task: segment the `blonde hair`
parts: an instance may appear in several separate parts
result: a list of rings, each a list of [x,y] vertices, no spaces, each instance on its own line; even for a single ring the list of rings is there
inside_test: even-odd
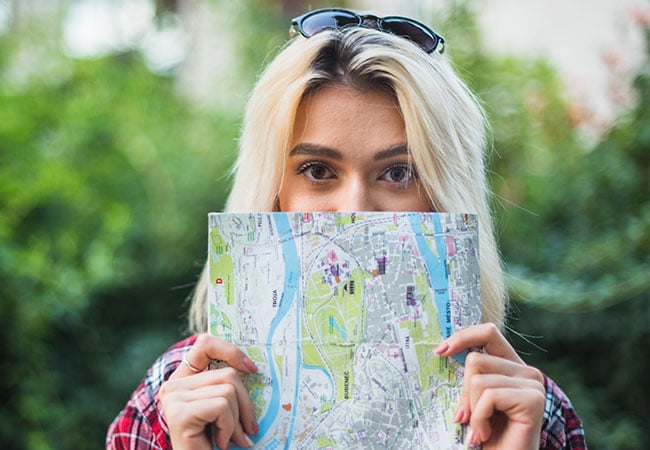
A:
[[[489,191],[485,175],[486,121],[480,103],[455,73],[446,56],[439,54],[428,55],[405,39],[370,29],[357,28],[352,30],[322,32],[308,39],[299,37],[290,42],[266,68],[252,92],[247,106],[234,173],[234,182],[225,210],[229,212],[252,212],[277,210],[277,198],[288,153],[298,106],[305,95],[324,86],[342,85],[358,89],[387,89],[395,95],[405,123],[408,146],[422,183],[435,211],[476,213],[479,218],[479,238],[481,289],[483,321],[503,326],[506,304],[502,267],[494,235],[488,203]],[[207,263],[194,293],[190,310],[190,329],[194,332],[207,332]]]

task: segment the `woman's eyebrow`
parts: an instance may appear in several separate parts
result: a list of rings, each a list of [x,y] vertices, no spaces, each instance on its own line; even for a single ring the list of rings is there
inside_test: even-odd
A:
[[[344,158],[341,152],[333,148],[316,144],[301,143],[298,144],[290,151],[289,156],[303,155],[320,156],[327,157],[333,159],[340,160]],[[397,144],[376,153],[372,158],[377,161],[391,158],[395,156],[407,154],[409,153],[407,144]]]
[[[289,156],[303,155],[320,156],[338,160],[344,159],[341,152],[335,149],[328,147],[315,144],[303,143],[298,144],[290,151]]]
[[[395,156],[407,154],[409,153],[408,149],[408,145],[404,143],[405,144],[398,144],[390,147],[384,150],[379,151],[375,154],[373,160],[377,161],[391,158]]]

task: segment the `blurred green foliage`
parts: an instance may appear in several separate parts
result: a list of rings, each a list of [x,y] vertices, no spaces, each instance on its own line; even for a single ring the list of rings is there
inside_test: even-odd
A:
[[[483,51],[468,3],[462,4],[448,18],[450,41],[463,44],[454,54],[468,81],[486,103],[492,125],[495,154],[491,164],[494,199],[502,250],[507,264],[513,302],[509,322],[511,340],[527,362],[545,371],[567,392],[583,418],[591,449],[638,449],[650,447],[647,429],[650,419],[650,386],[646,381],[650,368],[647,356],[650,350],[650,110],[650,29],[645,28],[648,56],[634,79],[635,105],[620,113],[618,120],[594,147],[584,145],[575,127],[558,75],[544,61],[494,57]]]
[[[106,429],[155,357],[184,334],[185,302],[205,256],[206,212],[220,209],[228,190],[227,171],[234,157],[240,111],[197,109],[176,93],[174,74],[160,75],[149,71],[136,50],[85,60],[67,58],[40,30],[31,29],[0,36],[0,399],[0,441],[2,448],[38,450],[101,448]],[[485,102],[493,129],[494,155],[490,162],[496,217],[512,287],[511,340],[527,361],[555,378],[573,400],[584,421],[591,449],[649,448],[650,386],[646,380],[650,335],[650,57],[633,83],[637,100],[593,149],[578,138],[558,76],[545,61],[490,55],[482,45],[470,2],[460,1],[432,22],[447,38],[450,52],[462,75]],[[240,77],[251,84],[261,64],[285,39],[286,21],[276,3],[250,1],[237,18]],[[22,57],[38,39],[48,42],[47,60],[16,75]]]
[[[3,406],[0,413],[0,440],[2,448],[100,448],[107,425],[154,358],[183,333],[183,299],[188,295],[204,259],[207,211],[220,209],[227,193],[227,171],[233,159],[239,115],[194,110],[175,94],[174,77],[151,74],[136,51],[96,59],[76,60],[64,57],[59,51],[50,55],[64,74],[53,78],[44,72],[22,78],[19,84],[6,82],[19,63],[15,58],[42,29],[31,29],[1,37],[0,45],[0,111],[0,322]]]

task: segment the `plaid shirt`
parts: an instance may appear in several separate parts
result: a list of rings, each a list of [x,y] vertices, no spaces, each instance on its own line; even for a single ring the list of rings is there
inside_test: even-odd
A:
[[[167,450],[172,448],[168,430],[157,397],[160,386],[180,364],[183,356],[195,342],[197,336],[192,336],[172,346],[156,360],[126,405],[109,427],[105,448],[113,450]],[[540,444],[540,450],[557,450],[561,449],[582,450],[587,448],[581,420],[576,414],[569,399],[550,378],[545,377],[546,391],[546,400]]]

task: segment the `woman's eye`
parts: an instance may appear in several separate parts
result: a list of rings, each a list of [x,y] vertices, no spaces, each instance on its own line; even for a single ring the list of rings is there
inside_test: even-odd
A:
[[[333,177],[333,172],[329,167],[324,164],[316,162],[311,162],[304,164],[298,169],[297,173],[305,175],[308,178],[314,180],[321,180],[328,179]]]
[[[409,182],[414,175],[414,171],[410,166],[406,165],[399,165],[397,166],[393,166],[386,170],[382,175],[381,179],[392,183],[396,183],[405,184]]]

